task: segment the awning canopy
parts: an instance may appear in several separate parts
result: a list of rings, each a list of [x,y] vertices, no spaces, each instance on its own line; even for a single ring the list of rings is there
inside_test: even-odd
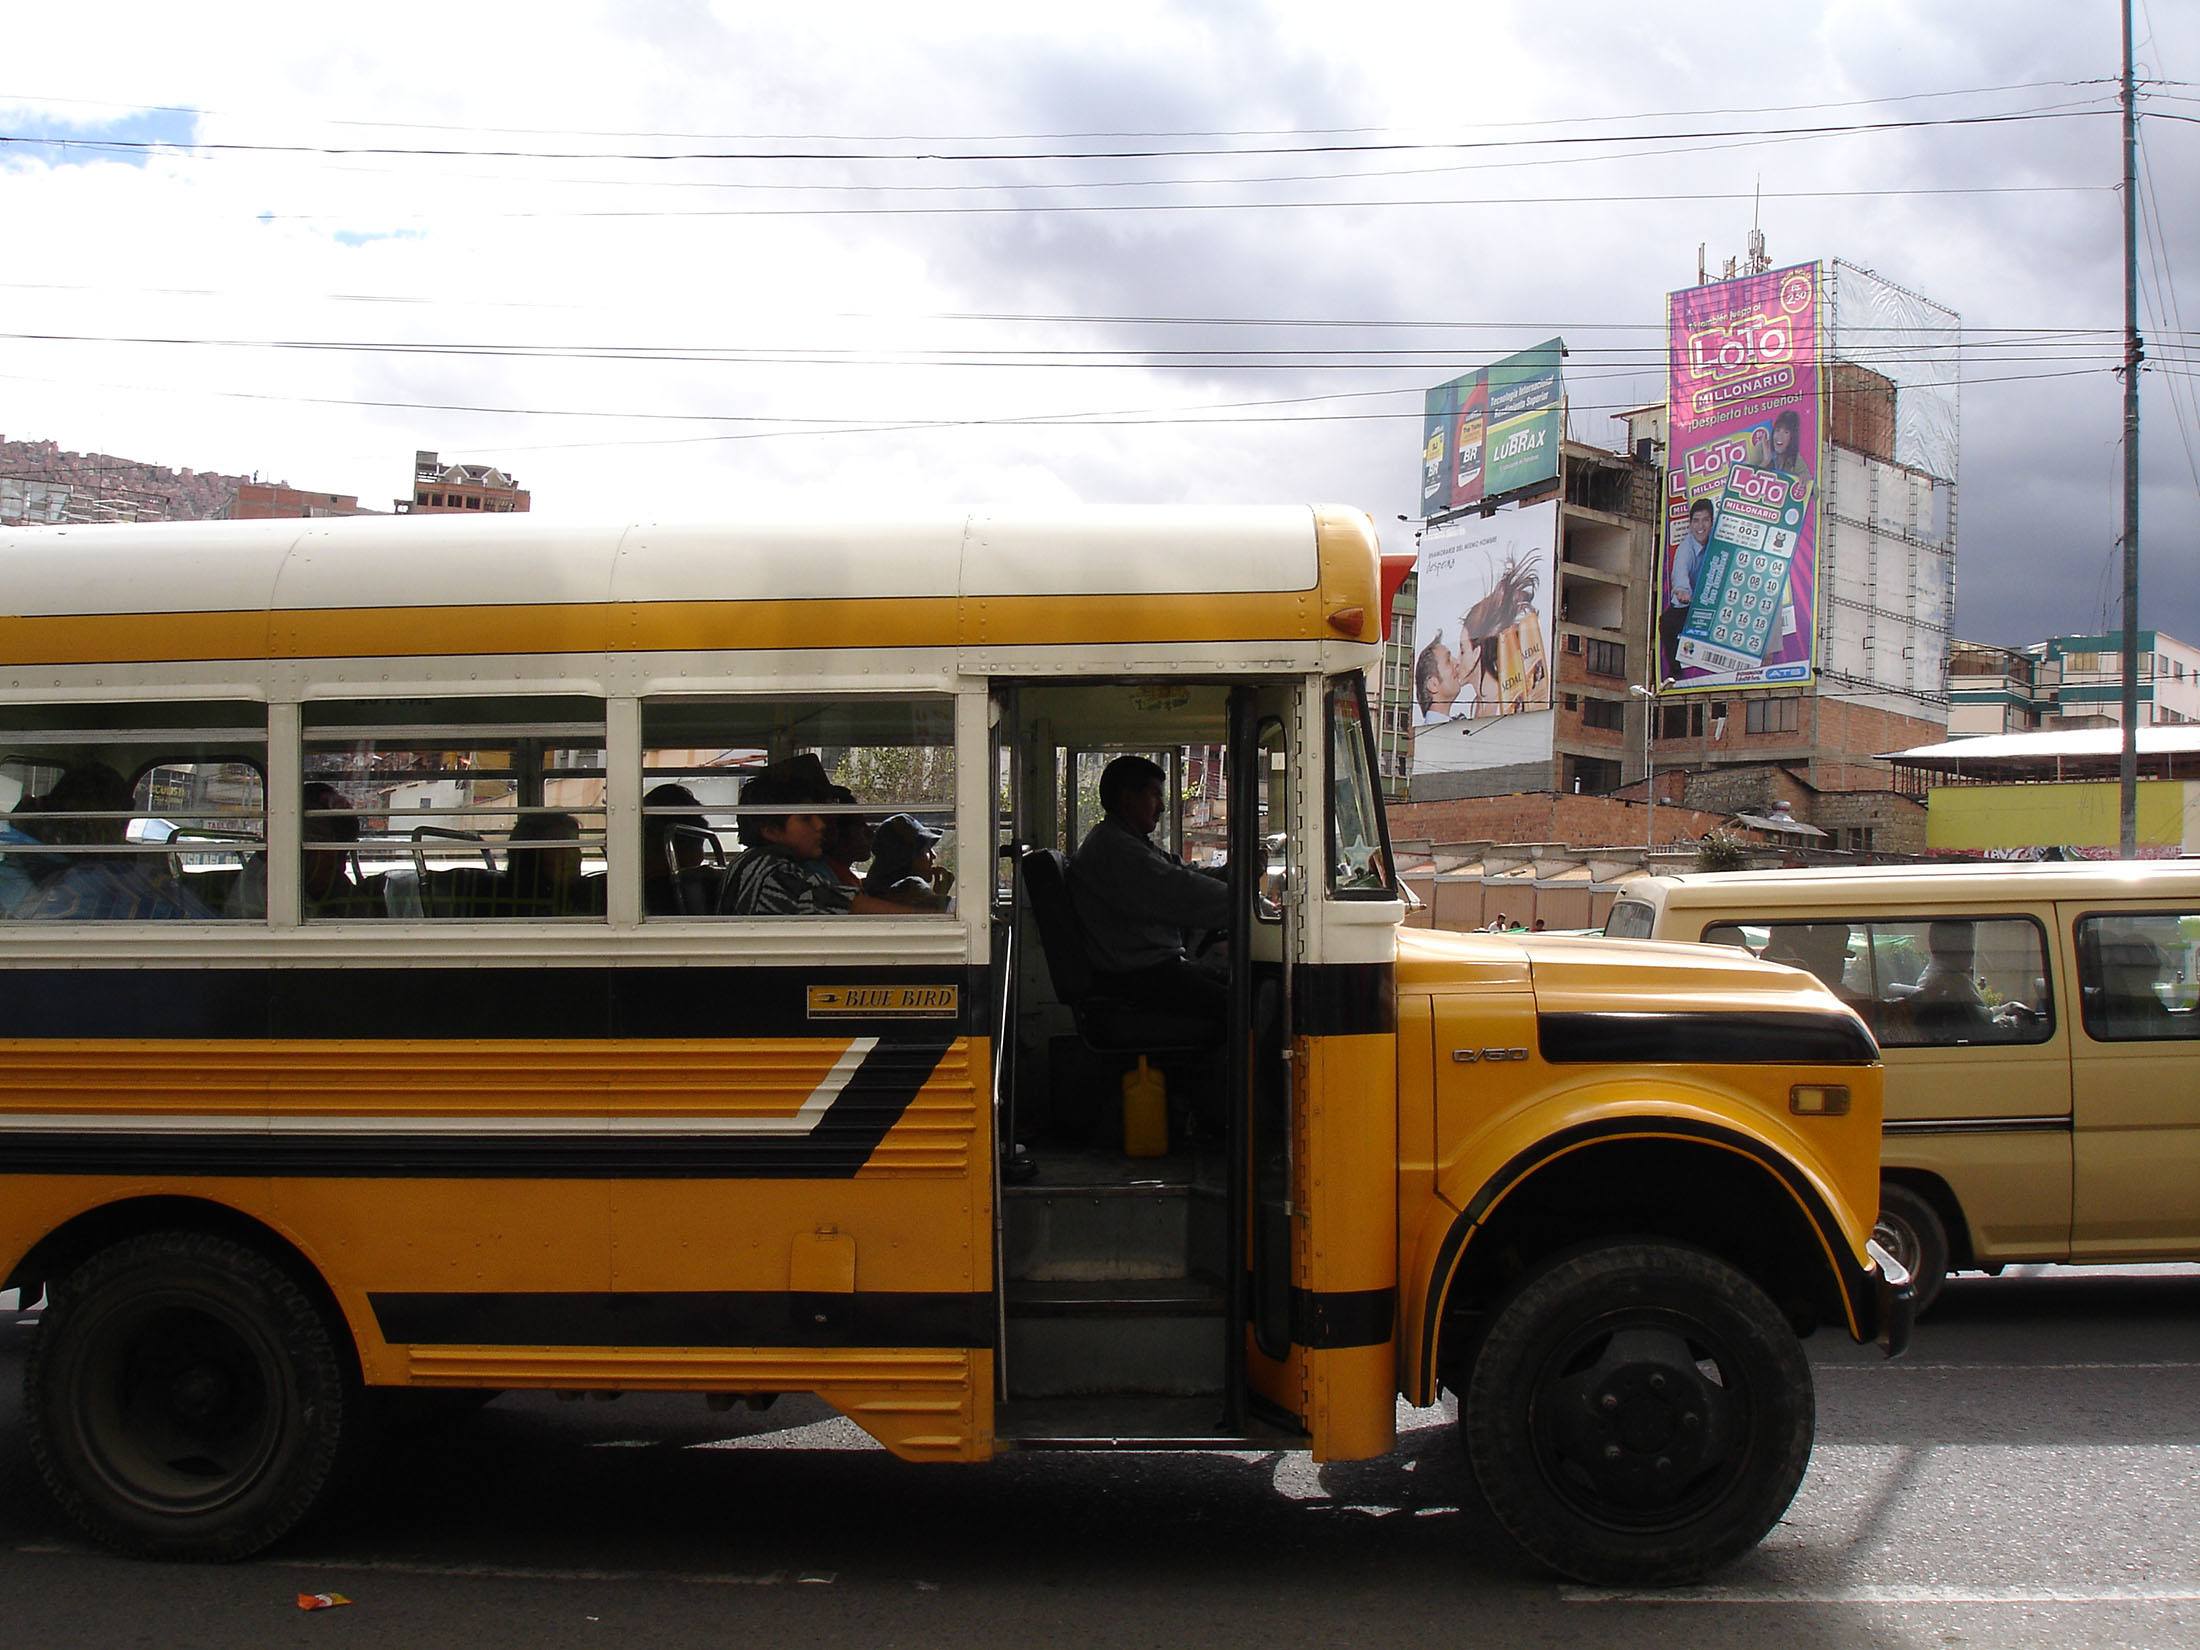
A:
[[[2005,781],[2116,778],[2124,733],[2118,726],[2059,731],[1979,736],[1881,754],[1879,759],[1899,768],[1954,777]],[[2200,723],[2141,727],[2137,731],[2138,772],[2142,778],[2200,778]]]

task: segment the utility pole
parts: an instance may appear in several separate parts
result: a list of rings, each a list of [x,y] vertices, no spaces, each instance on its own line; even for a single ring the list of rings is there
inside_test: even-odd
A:
[[[2137,857],[2138,608],[2139,572],[2139,373],[2143,356],[2137,318],[2136,176],[2136,119],[2131,0],[2122,0],[2122,62],[2123,193],[2125,269],[2125,357],[2123,371],[2123,608],[2121,717],[2122,731],[2119,771],[2120,855],[2126,860]]]

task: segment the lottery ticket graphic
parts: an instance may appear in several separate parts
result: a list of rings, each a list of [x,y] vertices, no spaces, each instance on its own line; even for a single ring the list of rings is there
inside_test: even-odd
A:
[[[1796,555],[1807,534],[1813,485],[1811,479],[1743,465],[1732,468],[1718,503],[1717,515],[1698,570],[1696,592],[1674,654],[1683,666],[1732,674],[1758,672],[1795,626],[1791,585]]]

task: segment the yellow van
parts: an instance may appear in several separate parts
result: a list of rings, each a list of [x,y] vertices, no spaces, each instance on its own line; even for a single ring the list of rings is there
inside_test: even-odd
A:
[[[1928,866],[1709,874],[1645,879],[1613,906],[1606,935],[1728,943],[1817,974],[1867,1020],[1883,1050],[1886,1084],[1880,1241],[1916,1273],[1921,1310],[1952,1269],[1997,1272],[2006,1264],[2200,1261],[2200,862]]]

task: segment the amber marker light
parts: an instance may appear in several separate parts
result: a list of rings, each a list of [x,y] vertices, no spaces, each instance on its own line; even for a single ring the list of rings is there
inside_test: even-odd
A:
[[[1359,606],[1346,606],[1333,611],[1328,617],[1329,626],[1341,634],[1356,638],[1361,636],[1365,627],[1365,610]]]
[[[1790,1091],[1790,1109],[1793,1114],[1805,1116],[1845,1116],[1850,1110],[1850,1091],[1846,1085],[1793,1085]]]

